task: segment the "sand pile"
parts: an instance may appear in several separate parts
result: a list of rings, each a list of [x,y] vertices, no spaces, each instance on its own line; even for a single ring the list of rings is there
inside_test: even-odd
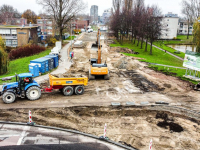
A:
[[[134,70],[139,68],[139,64],[131,58],[126,57],[122,57],[121,59],[114,64],[114,67],[120,69]]]

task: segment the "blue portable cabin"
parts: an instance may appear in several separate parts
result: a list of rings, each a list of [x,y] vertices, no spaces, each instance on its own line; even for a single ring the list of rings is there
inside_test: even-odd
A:
[[[40,57],[42,58],[38,58],[42,60],[47,60],[48,62],[48,69],[51,70],[54,68],[54,59],[53,58],[45,57]]]
[[[29,74],[30,72],[33,76],[34,77],[40,76],[39,75],[39,64],[29,64]]]
[[[46,60],[36,59],[29,62],[32,64],[38,64],[39,66],[39,70],[41,73],[45,73],[45,72],[49,71],[48,66],[48,60]]]
[[[46,55],[48,56],[44,56],[48,58],[53,58],[54,60],[54,68],[58,67],[59,63],[59,60],[58,55]]]
[[[35,60],[38,61],[44,61],[46,65],[45,64],[45,69],[46,71],[44,72],[48,72],[50,70],[49,67],[49,60],[47,59],[43,59],[42,57]]]

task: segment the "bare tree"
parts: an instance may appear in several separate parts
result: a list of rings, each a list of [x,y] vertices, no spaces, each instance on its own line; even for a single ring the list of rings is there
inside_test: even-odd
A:
[[[200,0],[182,0],[182,13],[187,16],[189,13],[191,17],[194,22],[200,15]]]
[[[7,5],[5,5],[5,4],[1,6],[0,9],[0,23],[5,24],[10,24],[10,25],[14,23],[12,22],[16,20],[13,19],[17,18],[20,18],[21,16],[21,14],[16,10],[18,9],[14,9],[13,6]]]
[[[196,16],[194,14],[194,10],[190,8],[192,7],[191,3],[187,2],[189,1],[183,0],[182,3],[182,14],[184,14],[186,21],[187,19],[188,28],[187,39],[189,39],[189,33],[190,23],[191,25],[194,20],[195,20]]]
[[[81,0],[37,0],[37,3],[42,5],[48,14],[52,15],[59,30],[60,40],[62,41],[63,30],[67,28],[68,22],[70,22],[70,20],[74,18],[76,14],[80,13],[82,11],[86,8],[86,4]]]
[[[153,42],[159,38],[161,36],[162,32],[162,25],[161,20],[162,22],[162,17],[161,10],[157,7],[159,6],[154,5],[150,8],[149,9],[149,13],[150,15],[148,20],[148,24],[147,31],[149,32],[147,32],[149,39],[151,47],[150,50],[150,55],[152,55],[152,48]]]

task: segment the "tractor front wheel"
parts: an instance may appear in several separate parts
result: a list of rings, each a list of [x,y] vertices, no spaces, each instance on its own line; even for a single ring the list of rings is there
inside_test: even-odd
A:
[[[41,89],[40,88],[36,86],[33,86],[27,89],[29,90],[26,91],[26,95],[29,100],[33,101],[39,99],[41,96]]]
[[[15,94],[11,92],[5,92],[3,95],[3,99],[4,103],[5,103],[9,104],[14,102],[16,98]]]

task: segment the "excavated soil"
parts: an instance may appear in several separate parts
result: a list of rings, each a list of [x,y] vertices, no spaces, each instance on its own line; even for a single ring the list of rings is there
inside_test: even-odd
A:
[[[46,109],[48,108],[38,109],[31,109],[33,121],[40,125],[60,127],[73,129],[99,136],[103,135],[104,124],[107,123],[107,136],[112,140],[123,143],[138,149],[143,150],[148,149],[150,139],[154,140],[153,141],[153,149],[155,150],[168,149],[166,150],[182,149],[186,149],[195,150],[200,149],[200,122],[195,120],[191,121],[191,119],[181,115],[176,115],[166,112],[147,110],[138,108],[118,107],[120,108],[104,107],[85,107],[59,108],[54,108]],[[28,122],[28,113],[29,109],[11,109],[9,110],[0,110],[0,120],[20,122]]]

